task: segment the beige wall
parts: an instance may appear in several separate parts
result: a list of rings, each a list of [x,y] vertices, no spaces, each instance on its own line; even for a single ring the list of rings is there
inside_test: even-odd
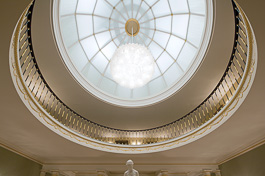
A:
[[[23,157],[19,155],[1,147],[0,148],[0,176],[38,176],[40,175],[40,171],[42,167],[41,165]]]
[[[222,176],[265,176],[265,145],[263,145],[259,147],[242,155],[227,162],[219,166],[221,170]]]

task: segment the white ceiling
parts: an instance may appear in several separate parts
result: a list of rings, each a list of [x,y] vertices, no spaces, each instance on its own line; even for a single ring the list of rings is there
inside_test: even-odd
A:
[[[4,28],[1,29],[1,40],[1,52],[2,64],[0,64],[1,93],[0,142],[43,163],[73,163],[76,165],[82,163],[92,169],[98,170],[103,169],[108,165],[117,165],[116,170],[120,168],[127,159],[133,159],[139,169],[144,171],[147,165],[157,164],[156,169],[168,168],[164,165],[174,165],[179,166],[184,165],[203,164],[215,164],[224,160],[236,154],[259,141],[265,140],[265,110],[264,106],[265,96],[265,83],[264,79],[265,71],[263,68],[265,67],[265,53],[264,49],[265,43],[265,38],[264,34],[265,28],[265,24],[261,22],[261,17],[265,16],[265,12],[263,9],[265,2],[257,0],[251,1],[238,0],[248,16],[253,26],[257,38],[259,55],[258,68],[253,86],[248,96],[245,101],[236,113],[223,125],[213,132],[197,141],[181,147],[167,151],[157,153],[136,155],[113,154],[90,149],[71,142],[54,133],[40,123],[36,118],[31,115],[17,95],[10,77],[8,61],[8,50],[12,32],[18,17],[29,1],[23,1],[16,0],[12,1],[5,1],[0,12]],[[5,18],[6,14],[10,14],[9,18]]]

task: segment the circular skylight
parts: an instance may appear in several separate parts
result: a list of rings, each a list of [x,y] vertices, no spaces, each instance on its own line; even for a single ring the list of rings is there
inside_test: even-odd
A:
[[[56,40],[64,61],[72,74],[79,83],[91,93],[104,101],[117,105],[130,107],[145,106],[161,101],[179,90],[191,77],[199,66],[203,58],[209,42],[211,34],[213,13],[212,0],[70,0],[59,0],[54,6],[54,28]],[[116,82],[111,73],[110,62],[115,52],[119,46],[133,42],[134,43],[143,45],[149,49],[155,61],[155,66],[153,75],[149,82],[141,87],[133,88],[129,88],[122,86]]]

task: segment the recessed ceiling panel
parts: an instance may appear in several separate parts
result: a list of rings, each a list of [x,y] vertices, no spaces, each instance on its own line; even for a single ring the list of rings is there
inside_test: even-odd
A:
[[[58,44],[60,51],[65,53],[63,59],[70,71],[78,82],[88,91],[97,97],[106,102],[120,106],[133,107],[145,106],[159,102],[176,92],[188,81],[197,69],[203,59],[209,40],[211,33],[213,15],[207,11],[212,8],[207,0],[125,0],[121,1],[113,0],[75,0],[71,1],[65,0],[60,0],[59,7],[59,15],[58,19],[60,35],[57,39],[61,40]],[[110,72],[110,63],[114,53],[118,47],[128,43],[137,43],[146,46],[150,51],[155,60],[155,70],[152,79],[145,85],[139,88],[131,89],[121,86],[115,82]],[[139,26],[139,32],[134,36],[130,36],[131,32],[126,29],[126,22],[133,19]]]

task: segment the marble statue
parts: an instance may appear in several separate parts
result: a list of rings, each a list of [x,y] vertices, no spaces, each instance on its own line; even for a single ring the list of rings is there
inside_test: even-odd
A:
[[[133,166],[134,164],[132,160],[128,160],[126,163],[126,165],[128,169],[124,174],[124,176],[139,176],[139,174],[137,170],[133,169]]]

